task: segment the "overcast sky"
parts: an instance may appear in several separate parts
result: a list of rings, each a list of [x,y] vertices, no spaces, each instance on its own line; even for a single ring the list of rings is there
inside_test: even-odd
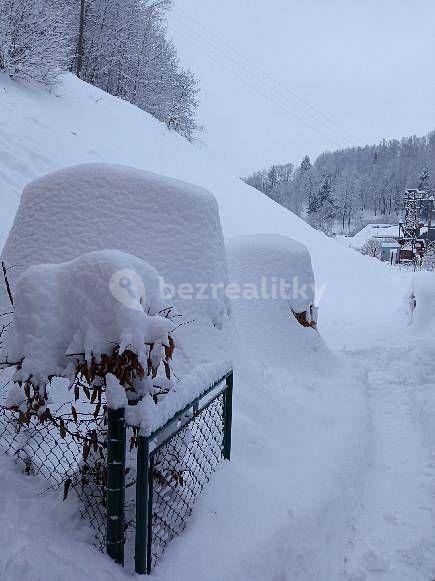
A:
[[[299,163],[305,153],[314,158],[321,151],[350,145],[372,143],[384,138],[416,134],[421,135],[435,128],[435,0],[175,0],[168,24],[170,34],[176,45],[183,65],[191,68],[199,77],[201,88],[200,120],[206,128],[201,138],[211,150],[227,161],[240,176],[254,169],[289,161]]]

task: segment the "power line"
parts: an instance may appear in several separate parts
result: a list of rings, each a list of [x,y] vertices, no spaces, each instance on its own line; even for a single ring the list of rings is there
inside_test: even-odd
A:
[[[211,36],[221,43],[230,51],[239,58],[243,59],[250,67],[256,71],[256,75],[269,79],[269,87],[282,98],[289,102],[290,105],[298,107],[304,114],[308,114],[317,122],[319,122],[330,131],[334,131],[341,138],[349,142],[350,137],[352,145],[356,141],[363,141],[362,139],[343,128],[329,116],[317,109],[269,73],[260,68],[255,63],[232,46],[221,37],[211,31],[195,18],[177,4],[175,6],[181,14],[193,21]],[[248,72],[251,76],[255,76],[253,72],[239,62],[225,53],[218,47],[195,30],[189,27],[191,31],[213,47],[216,51],[221,53],[224,57],[231,60]],[[300,103],[291,103],[289,97],[295,99]],[[279,87],[279,91],[270,84],[272,83]],[[181,22],[185,27],[189,26]]]
[[[214,55],[202,46],[195,43],[190,36],[188,37],[175,28],[176,32],[186,41],[199,51],[203,53],[221,67],[228,71],[240,81],[262,96],[268,101],[272,101],[287,114],[295,118],[302,124],[326,138],[337,147],[341,148],[343,145],[334,138],[315,127],[287,107],[286,104],[277,99],[275,96],[268,94],[251,82],[232,69],[227,66]]]
[[[176,4],[175,6],[188,18],[193,21],[205,31],[228,48],[233,53],[244,60],[255,70],[259,72],[262,76],[267,78],[280,87],[288,94],[299,101],[303,106],[309,109],[314,113],[324,118],[331,125],[337,127],[340,131],[345,133],[353,139],[359,141],[360,138],[349,132],[338,124],[330,117],[313,106],[308,102],[291,90],[280,81],[259,67],[255,63],[232,46],[221,37],[211,31],[184,9]],[[300,107],[302,105],[295,105]]]

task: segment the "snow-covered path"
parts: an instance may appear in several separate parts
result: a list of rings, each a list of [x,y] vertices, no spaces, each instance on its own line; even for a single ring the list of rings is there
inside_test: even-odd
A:
[[[350,528],[349,552],[345,557],[345,581],[368,581],[379,579],[386,581],[432,581],[435,577],[435,457],[433,445],[435,440],[434,414],[435,400],[434,387],[435,367],[433,342],[410,337],[409,330],[401,334],[399,329],[384,331],[369,340],[372,346],[347,351],[347,355],[367,368],[367,391],[371,416],[371,445],[369,449],[369,469],[360,508]]]

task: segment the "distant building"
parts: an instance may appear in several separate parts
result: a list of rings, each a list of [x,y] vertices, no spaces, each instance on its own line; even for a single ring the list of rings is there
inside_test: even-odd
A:
[[[391,264],[396,264],[399,262],[401,246],[397,241],[393,242],[383,241],[381,243],[381,252],[380,261],[387,261]]]
[[[359,251],[365,245],[367,241],[373,238],[381,241],[390,242],[397,241],[399,234],[399,225],[395,224],[368,224],[354,236],[349,239],[350,245]]]

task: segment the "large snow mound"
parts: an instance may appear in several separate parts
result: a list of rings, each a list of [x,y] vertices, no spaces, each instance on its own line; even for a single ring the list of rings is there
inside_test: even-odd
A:
[[[27,267],[41,263],[57,263],[71,260],[87,252],[108,249],[118,249],[149,262],[164,279],[166,286],[163,290],[169,306],[174,306],[186,324],[181,326],[177,333],[183,347],[184,360],[183,371],[188,371],[198,363],[228,359],[230,341],[226,331],[228,310],[224,294],[210,292],[214,288],[227,283],[227,273],[225,251],[217,203],[212,194],[194,185],[136,169],[106,164],[87,164],[57,171],[34,181],[24,189],[14,223],[4,247],[1,259],[17,267],[10,271],[10,281],[13,290],[18,275]],[[205,286],[207,291],[198,298],[198,291]]]
[[[111,354],[115,345],[119,345],[122,351],[128,348],[136,353],[141,364],[146,368],[147,362],[146,344],[168,345],[168,334],[175,325],[170,319],[160,315],[164,306],[160,298],[160,280],[157,271],[144,261],[121,252],[107,251],[91,252],[69,262],[57,264],[41,264],[30,267],[19,276],[15,287],[13,329],[8,347],[9,357],[11,361],[22,361],[19,372],[20,380],[24,381],[31,377],[34,385],[45,384],[50,376],[63,376],[73,360],[72,355],[84,353],[85,360],[90,361],[92,354],[98,360],[102,354]],[[125,301],[123,284],[124,280],[129,282],[129,301]],[[136,276],[128,276],[133,272]]]
[[[288,297],[289,307],[296,312],[306,311],[315,301],[315,281],[309,251],[303,244],[283,235],[275,234],[256,234],[230,238],[227,242],[227,252],[231,265],[232,277],[243,278],[240,284],[249,283],[250,279],[256,283],[259,276],[259,282],[264,278],[263,285],[258,287],[266,299],[269,297],[273,300],[276,294],[281,294]]]
[[[297,320],[293,313],[307,312],[308,319],[315,301],[315,281],[309,253],[305,246],[282,235],[267,234],[234,237],[227,242],[227,254],[231,281],[240,287],[241,294],[233,300],[232,307],[241,347],[256,361],[269,365],[298,369],[305,373],[323,366],[327,350],[318,332],[314,328],[302,326]]]

